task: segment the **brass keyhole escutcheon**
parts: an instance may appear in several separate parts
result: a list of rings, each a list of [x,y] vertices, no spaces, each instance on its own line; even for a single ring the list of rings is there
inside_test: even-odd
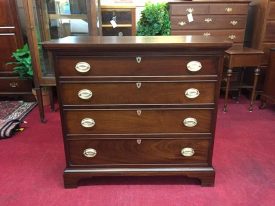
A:
[[[136,60],[138,64],[141,63],[142,58],[140,57],[136,57]]]
[[[141,110],[137,110],[137,115],[140,116],[141,116],[142,111]]]
[[[142,140],[141,139],[137,139],[137,144],[139,144],[139,146],[142,142]]]
[[[137,82],[136,85],[138,89],[141,88],[142,84],[141,82]]]

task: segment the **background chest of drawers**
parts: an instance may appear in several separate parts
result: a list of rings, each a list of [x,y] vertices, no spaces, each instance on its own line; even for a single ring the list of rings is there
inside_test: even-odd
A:
[[[213,185],[215,173],[212,164],[212,156],[215,128],[218,92],[223,61],[224,51],[232,44],[219,39],[205,39],[201,37],[186,37],[182,36],[172,37],[69,37],[44,43],[44,48],[53,52],[54,57],[63,132],[67,165],[64,174],[65,187],[76,187],[79,180],[93,176],[178,175],[199,178],[202,185],[209,186]]]
[[[270,49],[275,47],[275,0],[253,0],[250,5],[249,13],[248,17],[250,21],[248,25],[248,29],[252,34],[249,42],[249,46],[264,51],[264,53],[261,64],[261,73],[259,81],[257,88],[257,93],[262,94],[266,90],[264,85],[266,84],[265,81],[270,81],[270,78],[268,76],[271,72],[267,71],[273,68],[269,66],[270,54]],[[251,82],[251,79],[246,79],[250,82]]]
[[[254,0],[251,4],[251,19],[254,19],[253,31],[253,35],[251,45],[254,48],[260,49],[264,51],[264,56],[262,60],[262,64],[264,65],[268,65],[270,48],[275,48],[275,0]]]
[[[247,22],[248,6],[250,1],[236,0],[238,1],[173,1],[169,2],[170,12],[171,27],[171,31],[172,35],[202,35],[206,37],[209,36],[218,36],[231,41],[238,45],[243,45],[245,37],[246,24]],[[193,18],[193,22],[189,22],[187,15],[192,14]]]
[[[105,36],[135,36],[136,34],[136,9],[134,5],[103,5],[101,6],[102,26],[102,35]],[[111,20],[115,21],[116,24],[116,28],[115,26],[114,28],[110,22]]]

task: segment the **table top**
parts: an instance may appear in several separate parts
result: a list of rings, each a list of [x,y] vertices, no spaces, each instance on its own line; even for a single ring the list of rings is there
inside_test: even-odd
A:
[[[258,49],[251,48],[235,45],[237,46],[234,46],[230,48],[227,50],[226,51],[227,54],[232,55],[238,55],[242,54],[245,55],[254,54],[252,55],[257,54],[262,55],[265,53],[262,50]]]

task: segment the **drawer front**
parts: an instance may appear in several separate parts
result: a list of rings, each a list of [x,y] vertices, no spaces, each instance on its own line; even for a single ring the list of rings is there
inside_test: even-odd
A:
[[[56,67],[60,76],[105,76],[164,76],[187,75],[216,75],[219,61],[218,57],[212,57],[194,56],[190,55],[188,56],[169,56],[147,57],[140,56],[130,57],[80,57],[78,58],[69,56],[67,57],[59,57],[56,62]],[[189,71],[187,67],[189,63],[194,61],[198,61],[201,65],[201,69],[197,71]],[[84,68],[85,72],[80,72],[75,69],[80,62],[85,62],[90,64],[86,67],[91,69]]]
[[[234,42],[235,43],[241,43],[244,41],[244,37],[245,31],[243,30],[195,30],[191,31],[175,30],[176,31],[172,31],[172,35],[202,35],[206,37],[206,38],[209,36],[213,36],[224,37],[225,40],[229,40]]]
[[[10,78],[6,77],[8,78],[0,78],[0,87],[2,92],[28,92],[28,93],[32,91],[32,81],[30,80],[21,80],[17,78]]]
[[[68,134],[124,134],[163,133],[211,133],[211,122],[213,118],[213,110],[207,109],[143,109],[115,110],[64,110],[64,124]]]
[[[132,27],[118,27],[114,28],[110,27],[102,27],[102,32],[103,36],[129,36],[133,35],[132,32]]]
[[[214,104],[215,90],[216,82],[206,82],[202,83],[188,82],[183,82],[179,83],[173,82],[130,82],[106,83],[77,83],[75,84],[71,83],[60,84],[61,98],[64,105],[84,105],[107,104],[187,104],[210,103]]]
[[[268,15],[268,19],[275,19],[275,2],[270,2],[269,4]]]
[[[228,16],[220,15],[194,15],[194,21],[190,23],[188,21],[187,16],[181,16],[183,17],[176,16],[172,16],[171,19],[171,28],[174,29],[178,30],[183,29],[181,30],[190,29],[244,29],[246,25],[246,17],[244,16],[239,16],[241,15],[236,16],[226,15]]]
[[[273,22],[269,21],[271,22],[267,22],[266,27],[266,29],[264,41],[267,42],[275,42],[275,21]]]
[[[195,164],[207,164],[209,147],[210,143],[209,140],[168,139],[116,139],[103,139],[101,140],[79,140],[67,141],[70,153],[70,165],[97,166],[107,165],[140,164],[178,164],[182,165]]]
[[[123,9],[118,9],[116,10],[112,9],[108,10],[102,9],[102,24],[110,24],[111,19],[112,20],[115,20],[117,24],[131,24],[132,22],[132,17],[131,10]]]
[[[262,64],[265,65],[269,63],[270,50],[271,48],[275,48],[275,42],[273,43],[266,43],[262,44],[261,48],[264,52],[264,55],[262,59]]]
[[[211,3],[210,6],[209,13],[212,14],[224,14],[228,15],[237,14],[247,14],[248,12],[248,4],[235,4],[237,3],[231,4],[229,3],[228,5],[227,3],[219,4]]]
[[[191,10],[192,12],[192,14],[207,14],[209,11],[209,5],[207,4],[201,4],[195,3],[197,4],[170,4],[170,15],[186,15],[190,13]]]

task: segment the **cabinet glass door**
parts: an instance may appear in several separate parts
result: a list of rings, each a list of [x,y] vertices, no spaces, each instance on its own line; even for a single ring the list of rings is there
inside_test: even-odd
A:
[[[68,36],[77,35],[88,35],[89,33],[87,10],[86,0],[46,0],[46,6],[47,12],[45,12],[45,16],[47,19],[48,27],[49,29],[46,34],[49,39],[53,39],[60,38]]]
[[[26,5],[25,7],[33,18],[34,30],[36,38],[30,42],[36,43],[37,41],[38,49],[34,49],[39,54],[34,56],[39,58],[40,68],[37,72],[39,79],[40,84],[45,85],[55,85],[55,77],[50,54],[42,50],[42,47],[40,46],[41,42],[65,37],[68,36],[99,35],[100,33],[98,14],[100,11],[100,0],[31,0],[31,8]],[[33,45],[34,48],[37,46]]]

